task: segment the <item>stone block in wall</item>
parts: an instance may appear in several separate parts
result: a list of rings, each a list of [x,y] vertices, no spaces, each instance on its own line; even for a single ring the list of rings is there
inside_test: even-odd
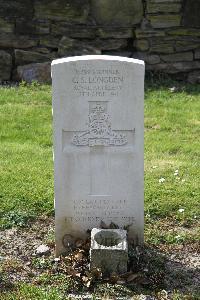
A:
[[[91,0],[91,14],[94,19],[96,23],[96,24],[106,26],[104,25],[124,27],[129,26],[136,24],[139,24],[142,19],[143,13],[143,5],[142,0]]]
[[[180,26],[181,16],[182,15],[176,14],[167,14],[163,15],[162,14],[158,15],[148,15],[147,18],[150,22],[153,28],[167,28]]]
[[[21,18],[16,20],[16,33],[21,34],[46,34],[50,33],[50,22],[47,20],[35,20],[33,21]]]
[[[161,55],[160,58],[165,62],[172,62],[189,61],[193,61],[193,53],[191,50],[190,52],[174,53],[175,54]]]
[[[150,64],[156,64],[160,62],[160,57],[157,55],[149,55],[151,54],[148,55],[145,57],[144,58],[145,63]]]
[[[147,13],[178,13],[181,9],[181,3],[179,2],[171,2],[165,1],[158,3],[154,1],[149,0],[148,2],[147,0],[147,7],[146,9]]]
[[[45,21],[40,20],[36,20],[35,23],[35,34],[41,35],[42,34],[46,34],[50,33],[50,22],[45,20]]]
[[[50,60],[52,60],[51,54],[44,54],[32,51],[26,51],[18,49],[17,49],[13,52],[15,52],[15,65],[24,65],[32,63],[46,62]]]
[[[92,27],[78,26],[79,25],[74,26],[67,24],[69,23],[61,22],[56,22],[51,25],[51,34],[59,36],[59,35],[64,36],[62,35],[72,38],[77,38],[94,39],[96,35],[96,28]]]
[[[60,40],[60,38],[56,37],[55,37],[52,35],[43,35],[45,36],[41,36],[40,39],[39,45],[43,47],[53,48],[54,49],[58,49]]]
[[[34,5],[35,13],[35,17],[38,19],[48,19],[52,20],[63,21],[71,23],[78,23],[82,24],[86,23],[88,19],[89,9],[89,4],[88,0],[36,0]]]
[[[189,38],[181,38],[181,39],[176,41],[175,46],[176,51],[185,51],[192,50],[196,49],[200,47],[200,38],[196,38],[190,37],[192,38],[187,37]]]
[[[130,51],[125,51],[127,50],[121,51],[117,51],[113,50],[109,51],[105,50],[106,51],[102,51],[102,54],[107,55],[117,56],[126,57],[132,57],[132,52]]]
[[[137,50],[141,51],[145,51],[149,49],[149,44],[148,40],[143,39],[139,39],[134,41],[134,46]]]
[[[183,1],[181,0],[147,0],[150,1],[153,3],[180,3]]]
[[[133,53],[131,57],[142,60],[146,61],[145,62],[145,63],[150,64],[156,64],[160,63],[160,59],[159,55],[150,54],[146,52],[137,52]]]
[[[15,24],[14,21],[6,20],[8,19],[4,18],[0,17],[0,33],[14,33],[15,28]]]
[[[200,83],[200,70],[196,70],[198,71],[193,71],[189,73],[187,81],[190,83],[194,84],[196,83]]]
[[[99,49],[87,42],[82,41],[69,38],[64,36],[60,41],[58,51],[59,56],[62,57],[67,56],[71,56],[91,54],[101,54],[101,52]]]
[[[200,59],[200,48],[198,49],[196,49],[195,52],[195,59]]]
[[[121,49],[123,49],[127,48],[127,39],[96,39],[93,43],[97,48],[102,50],[104,51],[111,50],[117,50],[121,51]]]
[[[96,36],[103,39],[113,38],[117,39],[119,38],[123,39],[128,38],[133,38],[133,29],[131,28],[120,28],[112,27],[108,27],[106,28],[98,28],[96,32]]]
[[[123,49],[127,47],[127,39],[106,39],[86,40],[79,40],[71,39],[67,37],[64,36],[61,40],[59,44],[59,55],[62,56],[76,55],[91,54],[101,54],[101,51],[114,50],[119,50]]]
[[[0,0],[0,16],[6,17],[11,19],[12,20],[14,19],[12,18],[20,17],[22,16],[27,18],[28,19],[32,18],[33,14],[33,1],[31,0]]]
[[[200,31],[199,29],[191,28],[185,28],[179,27],[181,28],[178,28],[167,31],[167,35],[168,34],[172,36],[185,36],[200,37]]]
[[[32,38],[28,36],[23,35],[5,34],[0,34],[0,47],[3,48],[21,48],[19,49],[25,48],[23,49],[28,48],[36,46],[38,43],[38,39],[36,38]]]
[[[9,80],[11,76],[12,64],[12,58],[10,54],[5,51],[1,50],[0,51],[0,80]]]
[[[150,52],[169,54],[167,53],[173,53],[174,51],[174,44],[175,44],[174,40],[170,40],[159,38],[155,38],[151,40]]]
[[[200,1],[198,0],[185,0],[184,6],[183,9],[183,22],[182,22],[184,26],[189,27],[195,27],[200,28]]]
[[[46,62],[47,63],[38,63],[30,64],[22,66],[18,66],[17,69],[17,79],[20,81],[27,81],[25,82],[31,83],[32,81],[36,81],[40,83],[50,83],[51,81],[51,64]]]
[[[190,62],[185,62],[167,63],[161,63],[153,65],[146,65],[146,70],[149,71],[157,71],[166,73],[171,74],[182,73],[200,69],[200,61],[194,61]]]
[[[79,41],[77,41],[73,39],[63,36],[59,43],[58,49],[58,53],[60,57],[67,56],[76,55],[72,53],[76,51],[75,50],[79,52],[83,49],[81,49]]]
[[[138,29],[135,30],[135,34],[136,38],[141,39],[139,38],[144,38],[159,37],[164,37],[165,35],[165,31],[163,30],[152,30],[154,29],[143,30],[138,28]]]
[[[35,47],[30,50],[37,52],[44,54],[48,54],[52,53],[50,49],[44,47],[38,46],[39,47]]]

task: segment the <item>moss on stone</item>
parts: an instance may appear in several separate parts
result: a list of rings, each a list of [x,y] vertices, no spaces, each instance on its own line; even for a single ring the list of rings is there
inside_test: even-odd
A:
[[[166,14],[164,15],[148,15],[148,19],[150,22],[153,28],[166,28],[178,26],[180,25],[181,17],[180,15],[176,14]]]
[[[130,26],[131,25],[140,23],[143,13],[143,5],[142,0],[133,0],[135,1],[129,0],[91,0],[91,9],[92,15],[97,24],[102,25],[114,25],[122,27]]]
[[[177,13],[179,12],[181,8],[181,4],[179,3],[171,3],[167,2],[161,3],[152,3],[151,1],[147,1],[147,12],[150,13],[168,13],[172,12],[173,13]]]
[[[145,51],[149,49],[149,44],[148,40],[142,39],[138,39],[140,40],[136,40],[134,43],[135,48],[140,51]]]
[[[167,32],[170,35],[185,36],[195,36],[200,37],[200,31],[199,29],[189,28],[183,28],[179,27],[181,28],[174,29]]]

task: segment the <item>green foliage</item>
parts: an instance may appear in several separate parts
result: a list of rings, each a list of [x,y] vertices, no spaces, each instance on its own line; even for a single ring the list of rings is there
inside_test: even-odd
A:
[[[0,223],[4,229],[9,228],[10,226],[14,227],[15,226],[23,227],[26,226],[27,222],[30,221],[35,218],[35,214],[30,214],[27,212],[20,211],[14,212],[16,211],[11,211],[7,213],[3,215],[4,214],[2,214]]]
[[[61,294],[57,288],[46,288],[46,289],[32,285],[26,284],[21,284],[17,286],[13,292],[12,291],[1,295],[0,298],[2,300],[48,300],[57,300],[66,299],[63,294]]]
[[[33,219],[36,215],[44,213],[49,214],[53,214],[53,173],[52,150],[52,132],[51,121],[52,117],[51,110],[51,88],[48,86],[34,85],[36,84],[28,85],[22,83],[20,87],[10,88],[1,88],[0,92],[0,175],[1,179],[0,184],[0,201],[1,199],[0,214],[1,218],[0,225],[3,229],[14,225],[21,226],[26,224],[28,220]]]
[[[145,207],[146,213],[153,217],[175,217],[178,221],[183,217],[188,220],[196,221],[199,211],[199,177],[198,173],[199,165],[199,142],[200,120],[200,88],[196,86],[176,86],[175,92],[170,91],[169,87],[175,86],[170,83],[172,85],[160,85],[157,89],[157,84],[151,85],[147,85],[145,97],[145,198]],[[184,210],[184,215],[178,212],[182,207]],[[164,178],[164,182],[159,182],[160,178]],[[178,173],[174,174],[177,169]]]

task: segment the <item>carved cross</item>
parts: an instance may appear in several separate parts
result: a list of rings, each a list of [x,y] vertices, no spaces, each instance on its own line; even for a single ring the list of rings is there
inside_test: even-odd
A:
[[[109,158],[112,154],[118,152],[125,152],[129,151],[133,152],[134,134],[135,130],[113,130],[110,117],[107,111],[107,102],[102,102],[90,101],[89,106],[89,113],[88,117],[87,130],[75,132],[63,131],[63,152],[68,153],[82,153],[86,152],[89,153],[90,182],[90,191],[88,196],[101,196],[105,198],[110,196],[109,185],[109,169],[110,171]]]

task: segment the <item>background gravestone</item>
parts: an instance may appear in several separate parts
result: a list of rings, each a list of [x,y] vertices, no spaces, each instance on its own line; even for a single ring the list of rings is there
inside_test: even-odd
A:
[[[108,225],[112,222],[123,228],[129,226],[129,236],[137,244],[143,242],[143,125],[144,62],[142,61],[126,58],[106,56],[82,56],[80,57],[66,58],[53,61],[52,66],[53,94],[54,140],[55,186],[56,232],[56,243],[57,255],[64,251],[71,237],[83,237],[87,230],[95,227],[99,227],[102,221]]]

